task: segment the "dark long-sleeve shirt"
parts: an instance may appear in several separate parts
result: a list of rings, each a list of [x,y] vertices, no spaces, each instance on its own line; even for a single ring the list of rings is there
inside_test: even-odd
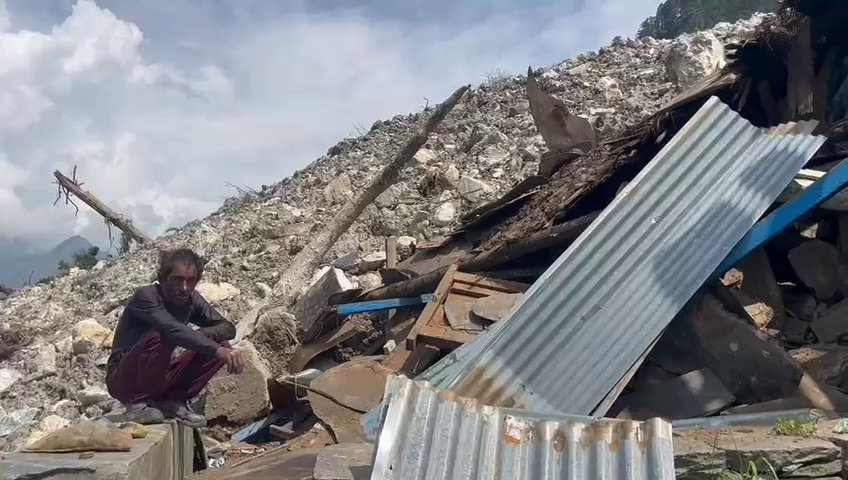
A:
[[[116,328],[111,353],[107,363],[107,376],[116,369],[123,354],[130,349],[151,329],[159,332],[165,342],[205,355],[214,356],[217,349],[221,346],[219,342],[233,339],[236,334],[235,326],[221,315],[196,291],[192,293],[190,301],[184,306],[177,308],[165,305],[158,285],[154,284],[139,288],[129,300]],[[199,330],[191,329],[189,323],[199,326]]]

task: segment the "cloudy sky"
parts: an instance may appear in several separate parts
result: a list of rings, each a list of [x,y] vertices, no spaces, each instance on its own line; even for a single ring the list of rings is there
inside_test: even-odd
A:
[[[156,235],[216,210],[223,199],[236,193],[224,183],[256,187],[282,179],[317,158],[340,139],[354,133],[356,123],[368,127],[376,120],[419,109],[425,97],[438,102],[463,83],[481,83],[485,71],[523,72],[528,65],[545,66],[604,45],[616,35],[633,36],[641,20],[654,12],[660,0],[481,0],[458,2],[451,0],[363,0],[357,1],[289,0],[0,0],[0,251],[12,244],[46,249],[76,232],[103,246],[107,231],[100,218],[84,206],[76,219],[71,206],[52,205],[56,192],[51,173],[57,169],[69,174],[76,164],[83,185],[116,210],[126,213],[147,232]]]

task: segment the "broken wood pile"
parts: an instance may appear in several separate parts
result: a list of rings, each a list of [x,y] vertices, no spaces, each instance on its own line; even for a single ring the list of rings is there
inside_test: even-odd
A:
[[[346,290],[333,283],[331,270],[305,297],[310,307],[298,313],[307,333],[289,365],[290,374],[269,382],[275,414],[237,435],[241,442],[275,438],[292,450],[302,441],[313,447],[337,443],[369,442],[364,416],[386,400],[383,389],[390,374],[414,377],[467,344],[482,345],[482,336],[506,323],[532,291],[530,285],[551,280],[542,275],[590,227],[613,200],[700,110],[710,96],[715,96],[752,124],[764,128],[805,119],[814,119],[828,140],[806,168],[821,174],[810,182],[792,184],[738,246],[746,253],[733,267],[715,273],[654,343],[642,346],[647,353],[608,395],[603,413],[612,418],[642,420],[658,417],[670,420],[811,408],[848,413],[848,213],[825,202],[848,186],[848,167],[838,161],[848,156],[841,125],[846,113],[841,95],[848,80],[833,58],[844,59],[842,32],[836,19],[848,20],[848,8],[833,3],[827,8],[799,0],[786,4],[779,23],[765,25],[757,38],[735,47],[729,67],[686,92],[667,107],[615,138],[596,138],[589,125],[569,113],[564,103],[544,93],[544,84],[528,71],[527,96],[537,126],[549,149],[537,175],[523,180],[503,197],[465,216],[463,226],[447,238],[419,245],[416,253],[398,264],[391,238],[387,242],[385,268],[380,272],[386,286],[369,291]],[[365,338],[356,323],[363,314],[382,329],[379,338]],[[770,137],[803,130],[804,125],[793,123],[767,132]],[[339,354],[352,350],[354,359]]]

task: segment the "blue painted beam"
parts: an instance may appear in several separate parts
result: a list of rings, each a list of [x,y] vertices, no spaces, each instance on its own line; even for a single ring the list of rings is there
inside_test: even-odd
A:
[[[727,256],[716,272],[715,276],[721,276],[752,251],[762,245],[798,220],[804,215],[848,186],[848,161],[843,161],[811,185],[803,190],[794,198],[780,206],[764,218],[757,222]]]
[[[425,304],[433,297],[432,293],[419,296],[362,302],[360,302],[336,305],[332,307],[334,311],[340,315],[348,315],[373,311],[386,310],[410,306]]]

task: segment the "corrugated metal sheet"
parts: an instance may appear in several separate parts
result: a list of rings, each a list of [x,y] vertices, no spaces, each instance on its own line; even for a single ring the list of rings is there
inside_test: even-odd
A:
[[[498,326],[466,347],[461,357],[439,362],[435,380],[463,397],[475,398],[488,405],[525,408],[533,411],[590,414],[633,364],[642,359],[650,345],[826,139],[804,135],[780,135],[782,128],[767,132],[752,125],[713,96],[637,177],[624,189],[580,238],[553,264]],[[792,133],[809,131],[813,123],[804,122],[785,128]]]
[[[591,479],[674,479],[672,426],[661,419],[640,422],[595,419],[588,417],[568,416],[546,417],[524,411],[483,406],[477,401],[460,398],[448,392],[435,390],[426,382],[414,382],[402,376],[388,378],[386,390],[387,407],[377,446],[371,480],[430,480]]]

